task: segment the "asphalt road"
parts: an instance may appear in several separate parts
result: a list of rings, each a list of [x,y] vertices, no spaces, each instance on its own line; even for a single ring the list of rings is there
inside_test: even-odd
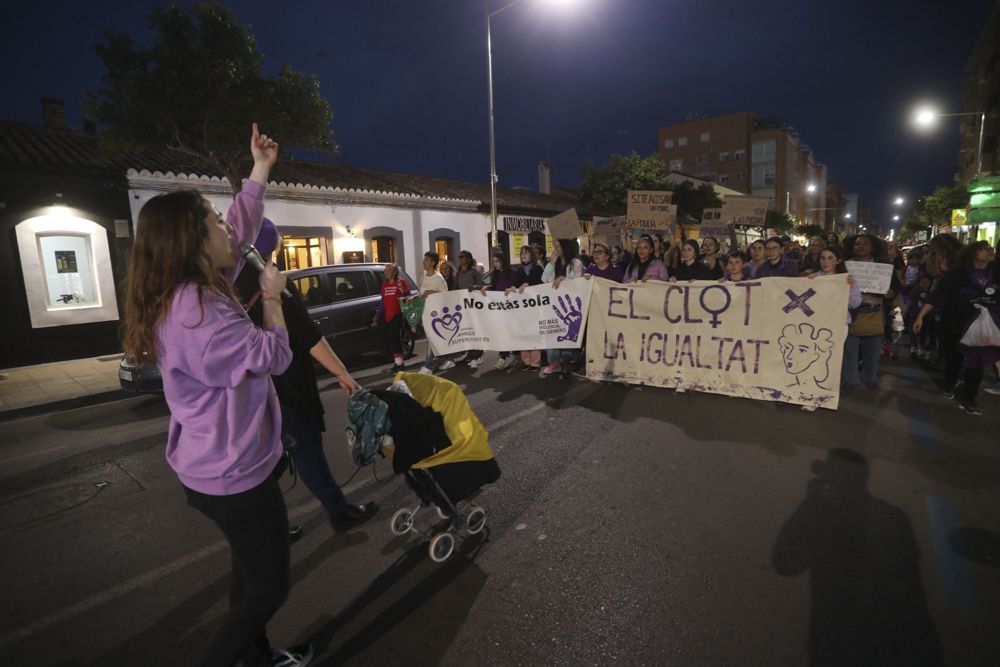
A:
[[[324,665],[703,665],[906,664],[997,665],[1000,653],[1000,397],[983,396],[984,417],[969,417],[939,396],[925,369],[901,361],[884,365],[880,392],[860,390],[842,400],[840,411],[807,413],[793,407],[703,394],[539,378],[525,372],[494,372],[492,353],[478,373],[461,366],[445,375],[463,386],[490,437],[504,476],[478,502],[488,510],[488,531],[465,542],[446,564],[433,564],[420,537],[393,538],[387,525],[393,511],[416,500],[385,463],[359,472],[345,488],[354,501],[377,500],[383,508],[372,524],[343,535],[332,534],[318,505],[300,483],[285,496],[293,521],[305,525],[307,535],[292,548],[293,595],[269,627],[274,644],[315,641]],[[185,504],[179,484],[162,457],[168,414],[158,398],[138,398],[0,424],[0,591],[0,654],[4,665],[184,665],[192,663],[226,608],[228,552],[214,526]],[[328,415],[327,452],[339,480],[352,473],[343,438],[345,394],[327,379],[320,381]],[[369,386],[383,385],[390,375],[373,368],[358,377]]]

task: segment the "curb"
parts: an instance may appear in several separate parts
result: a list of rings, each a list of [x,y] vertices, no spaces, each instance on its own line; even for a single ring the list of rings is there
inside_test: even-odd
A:
[[[17,419],[54,412],[58,412],[110,402],[141,395],[121,389],[82,396],[45,403],[37,404],[4,411],[0,411],[0,423]]]

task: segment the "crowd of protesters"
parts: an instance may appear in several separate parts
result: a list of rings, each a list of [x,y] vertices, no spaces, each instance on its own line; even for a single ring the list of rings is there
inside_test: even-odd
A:
[[[937,235],[926,244],[901,253],[897,244],[864,233],[842,238],[833,233],[810,238],[804,248],[786,236],[755,240],[743,248],[722,253],[720,241],[712,236],[673,244],[652,234],[633,239],[623,233],[620,246],[598,241],[591,244],[590,255],[581,255],[575,242],[558,240],[547,257],[543,247],[526,245],[519,249],[518,263],[512,267],[503,253],[495,253],[484,276],[469,252],[460,253],[458,269],[429,252],[425,257],[425,269],[432,269],[450,289],[481,289],[510,293],[534,284],[551,283],[557,290],[562,280],[587,279],[596,276],[623,283],[702,280],[739,281],[772,277],[813,277],[847,272],[846,262],[880,262],[894,265],[890,288],[885,294],[863,293],[851,279],[841,383],[842,394],[862,387],[877,390],[880,359],[896,357],[901,344],[909,346],[910,358],[942,369],[942,397],[956,399],[960,408],[972,415],[982,414],[976,398],[982,384],[989,393],[1000,393],[1000,382],[986,376],[1000,372],[1000,347],[968,345],[961,340],[983,308],[1000,326],[1000,271],[993,246],[983,240],[966,245],[950,234]],[[566,375],[581,360],[578,350],[529,350],[502,352],[495,368],[504,371],[515,367],[545,375]],[[449,357],[437,370],[446,370],[462,360],[477,368],[482,362],[482,351]],[[434,356],[429,354],[421,372],[432,373]],[[898,332],[897,308],[904,328]]]

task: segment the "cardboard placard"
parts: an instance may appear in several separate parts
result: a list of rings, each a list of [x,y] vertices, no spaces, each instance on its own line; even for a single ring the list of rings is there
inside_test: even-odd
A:
[[[676,214],[676,206],[672,205],[672,192],[666,191],[628,191],[627,227],[631,229],[640,229],[659,232],[672,232],[675,226]]]
[[[548,219],[547,222],[549,233],[556,239],[565,239],[576,240],[582,233],[582,228],[575,208],[571,208]]]
[[[893,270],[893,265],[884,263],[872,262],[848,261],[844,264],[858,285],[862,293],[884,294],[890,289]]]

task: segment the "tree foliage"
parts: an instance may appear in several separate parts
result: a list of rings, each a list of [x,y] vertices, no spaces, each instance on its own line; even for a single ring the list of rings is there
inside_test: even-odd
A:
[[[673,193],[672,203],[678,206],[677,215],[679,220],[689,219],[700,223],[705,208],[718,208],[722,206],[723,202],[710,184],[704,183],[696,188],[691,181],[683,181],[679,183],[667,183],[665,187]]]
[[[825,237],[826,231],[822,226],[814,224],[804,225],[796,227],[796,232],[801,235],[808,237],[818,236]]]
[[[918,199],[908,213],[904,227],[907,231],[916,232],[922,231],[942,225],[950,224],[952,210],[966,208],[969,201],[969,192],[962,186],[938,186],[932,194]]]
[[[773,210],[768,210],[765,219],[765,226],[769,229],[773,229],[780,233],[788,233],[794,228],[796,223],[795,219],[784,213]]]
[[[581,203],[590,210],[613,215],[624,215],[627,211],[627,194],[629,190],[673,191],[672,203],[678,206],[678,219],[700,221],[705,208],[721,207],[722,201],[709,183],[696,187],[689,181],[674,183],[666,181],[666,172],[662,160],[656,156],[644,158],[634,152],[629,155],[613,155],[605,165],[598,167],[589,162],[583,167],[580,191]]]
[[[665,171],[663,162],[656,156],[645,158],[633,151],[629,156],[613,154],[607,163],[599,167],[590,162],[583,166],[580,190],[581,203],[590,210],[615,215],[624,215],[627,211],[627,194],[629,190],[665,190]]]
[[[249,159],[247,138],[251,122],[258,121],[262,132],[274,137],[286,148],[294,146],[336,154],[337,146],[330,125],[332,114],[329,104],[321,96],[317,77],[298,73],[285,66],[275,78],[263,75],[262,60],[251,27],[240,23],[233,10],[214,3],[195,3],[189,13],[176,6],[153,8],[148,19],[155,38],[151,48],[138,48],[127,33],[107,30],[104,43],[94,45],[95,52],[106,68],[101,89],[86,93],[86,116],[99,124],[102,146],[111,151],[165,149],[196,162],[204,162],[225,174],[237,193]]]

